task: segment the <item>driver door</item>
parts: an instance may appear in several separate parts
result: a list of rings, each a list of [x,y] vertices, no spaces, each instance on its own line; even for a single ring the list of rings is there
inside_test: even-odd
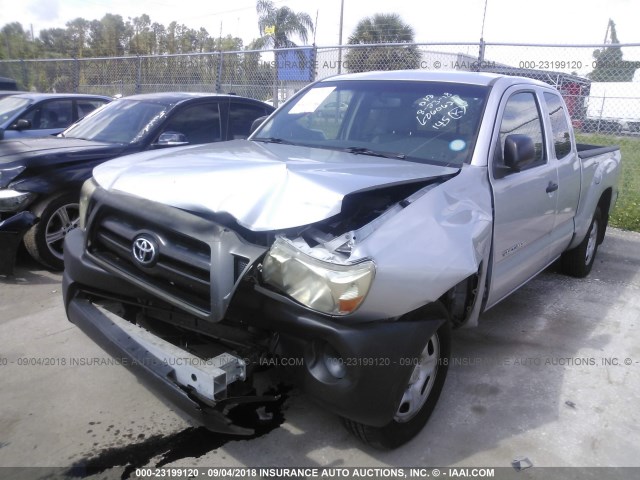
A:
[[[558,178],[555,162],[550,162],[544,131],[540,96],[536,89],[515,87],[506,92],[502,100],[494,142],[495,152],[490,161],[491,178],[494,204],[494,233],[492,279],[487,305],[491,307],[548,265],[550,238],[554,225],[556,213]],[[510,170],[504,166],[503,159],[504,146],[506,137],[514,133],[531,137],[535,147],[535,159],[520,171]]]

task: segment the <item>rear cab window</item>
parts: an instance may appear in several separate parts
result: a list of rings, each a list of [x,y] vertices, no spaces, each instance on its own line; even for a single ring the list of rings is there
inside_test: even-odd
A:
[[[561,159],[571,153],[571,137],[569,124],[567,114],[560,96],[545,91],[544,97],[549,115],[554,152],[557,159]]]

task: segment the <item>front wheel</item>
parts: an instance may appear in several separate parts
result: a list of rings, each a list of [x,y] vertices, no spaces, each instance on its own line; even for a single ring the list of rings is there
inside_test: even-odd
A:
[[[451,324],[446,320],[428,340],[408,381],[402,398],[391,422],[382,427],[374,427],[366,425],[347,419],[343,419],[346,428],[353,434],[368,445],[383,450],[394,449],[406,443],[419,433],[428,420],[435,407],[443,387],[447,373],[451,354]]]
[[[78,226],[79,218],[79,193],[64,193],[44,200],[34,206],[33,213],[40,218],[39,222],[24,235],[24,244],[30,255],[37,261],[47,267],[56,270],[64,269],[63,254],[63,242],[67,233]]]
[[[568,275],[579,278],[586,277],[590,272],[593,266],[599,243],[602,237],[602,229],[604,229],[604,225],[600,208],[595,209],[591,224],[583,241],[576,247],[563,253],[561,259],[561,267],[563,272]]]

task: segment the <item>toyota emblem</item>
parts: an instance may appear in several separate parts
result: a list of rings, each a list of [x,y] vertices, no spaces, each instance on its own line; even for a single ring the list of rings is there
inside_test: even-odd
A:
[[[158,251],[157,243],[152,239],[146,236],[139,236],[133,241],[132,250],[133,257],[140,266],[149,267],[156,263]]]

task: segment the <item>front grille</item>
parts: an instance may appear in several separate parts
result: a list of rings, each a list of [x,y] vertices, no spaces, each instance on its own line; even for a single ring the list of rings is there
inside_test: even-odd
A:
[[[88,250],[95,257],[114,269],[171,298],[176,302],[190,306],[205,316],[211,315],[211,250],[208,244],[174,231],[165,225],[155,224],[143,218],[115,211],[104,211],[95,220],[92,228]],[[150,266],[144,266],[135,260],[132,249],[134,240],[142,235],[155,240],[158,249],[156,261]]]

